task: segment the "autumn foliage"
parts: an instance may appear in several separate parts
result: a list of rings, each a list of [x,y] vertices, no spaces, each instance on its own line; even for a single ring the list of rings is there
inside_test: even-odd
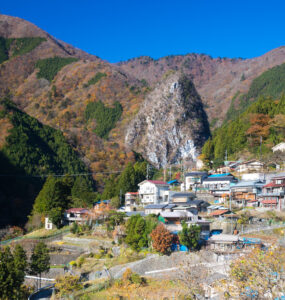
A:
[[[151,236],[153,244],[152,244],[154,249],[161,253],[166,254],[170,252],[170,248],[172,244],[173,236],[165,227],[163,224],[159,224],[152,232],[150,236]]]

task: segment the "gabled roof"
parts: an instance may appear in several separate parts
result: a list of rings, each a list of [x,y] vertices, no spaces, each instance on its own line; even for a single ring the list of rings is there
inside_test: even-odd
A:
[[[223,210],[216,210],[210,213],[210,216],[218,216],[222,215],[226,213],[229,213],[229,210],[227,209]]]
[[[232,176],[222,176],[220,177],[209,177],[203,180],[203,184],[205,182],[222,181],[236,181],[236,179]]]
[[[233,189],[241,187],[252,187],[257,186],[261,187],[266,183],[261,181],[255,180],[250,180],[248,181],[241,181],[236,184],[232,187]]]
[[[85,208],[71,208],[67,210],[64,212],[69,213],[77,213],[81,214],[89,212],[89,210]]]
[[[150,204],[146,206],[145,205],[145,209],[161,209],[165,208],[168,204]]]
[[[146,182],[148,182],[152,183],[156,185],[164,185],[169,186],[169,184],[167,184],[167,182],[156,180],[145,180],[141,182],[137,185],[140,185]]]
[[[195,194],[193,193],[182,192],[178,192],[173,194],[172,195],[171,197],[173,198],[177,198],[184,197],[182,198],[187,197],[195,197]]]
[[[267,199],[269,200],[263,200],[262,203],[265,204],[277,204],[277,200],[271,200]]]
[[[186,173],[185,176],[185,177],[196,176],[208,176],[208,172],[188,172],[190,173]]]
[[[176,218],[193,217],[194,215],[194,214],[188,211],[176,211],[170,212],[162,211],[160,215],[164,218]]]

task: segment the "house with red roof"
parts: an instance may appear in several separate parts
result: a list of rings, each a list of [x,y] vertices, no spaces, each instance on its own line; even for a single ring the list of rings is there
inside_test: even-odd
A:
[[[263,186],[262,193],[260,196],[261,205],[264,207],[277,209],[281,210],[285,209],[285,173],[281,174],[279,174],[273,177],[269,183]]]
[[[151,204],[155,204],[168,203],[169,201],[169,195],[170,185],[163,181],[155,180],[145,180],[138,184],[139,188],[138,192],[141,203],[144,206]]]

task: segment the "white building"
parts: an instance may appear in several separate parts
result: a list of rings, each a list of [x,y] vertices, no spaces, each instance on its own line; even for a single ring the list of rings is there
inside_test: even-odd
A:
[[[191,190],[189,189],[195,190],[195,188],[200,187],[204,179],[208,177],[208,173],[206,172],[189,172],[191,173],[186,173],[185,176],[186,190]],[[184,191],[184,182],[181,187],[181,190]]]
[[[261,162],[257,160],[250,160],[242,163],[237,166],[236,171],[240,173],[253,172],[258,172],[262,171],[264,164]]]
[[[273,147],[272,148],[273,153],[274,152],[279,151],[284,152],[285,150],[285,142],[282,142],[278,144]]]
[[[48,230],[52,230],[53,228],[53,223],[51,221],[48,217],[45,217],[45,229]]]
[[[139,193],[137,192],[129,192],[125,194],[125,211],[131,211],[136,210],[136,209],[138,206],[138,201]]]
[[[169,201],[169,193],[170,185],[163,181],[153,180],[144,180],[144,181],[138,184],[139,188],[139,198],[143,206],[145,206],[149,204],[155,204],[168,203]]]

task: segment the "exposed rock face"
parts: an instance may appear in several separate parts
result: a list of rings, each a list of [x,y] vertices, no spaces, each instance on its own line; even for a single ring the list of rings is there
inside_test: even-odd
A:
[[[178,162],[182,159],[188,159],[195,160],[201,147],[209,135],[209,126],[202,102],[191,80],[184,76],[179,76],[179,74],[175,74],[170,76],[159,84],[156,87],[147,97],[141,107],[137,115],[130,124],[127,129],[125,141],[127,146],[137,151],[143,155],[151,162],[158,167],[164,166],[170,163],[174,163]]]
[[[121,69],[139,79],[143,79],[147,81],[151,84],[158,82],[164,74],[170,70],[180,71],[190,76],[204,104],[210,122],[214,119],[218,119],[216,123],[217,126],[221,125],[231,104],[231,100],[237,92],[246,93],[248,90],[253,79],[260,75],[268,69],[285,62],[285,46],[275,49],[259,57],[248,59],[212,58],[207,55],[196,54],[178,55],[172,55],[155,60],[149,57],[142,57],[136,58],[123,62],[119,63]]]

